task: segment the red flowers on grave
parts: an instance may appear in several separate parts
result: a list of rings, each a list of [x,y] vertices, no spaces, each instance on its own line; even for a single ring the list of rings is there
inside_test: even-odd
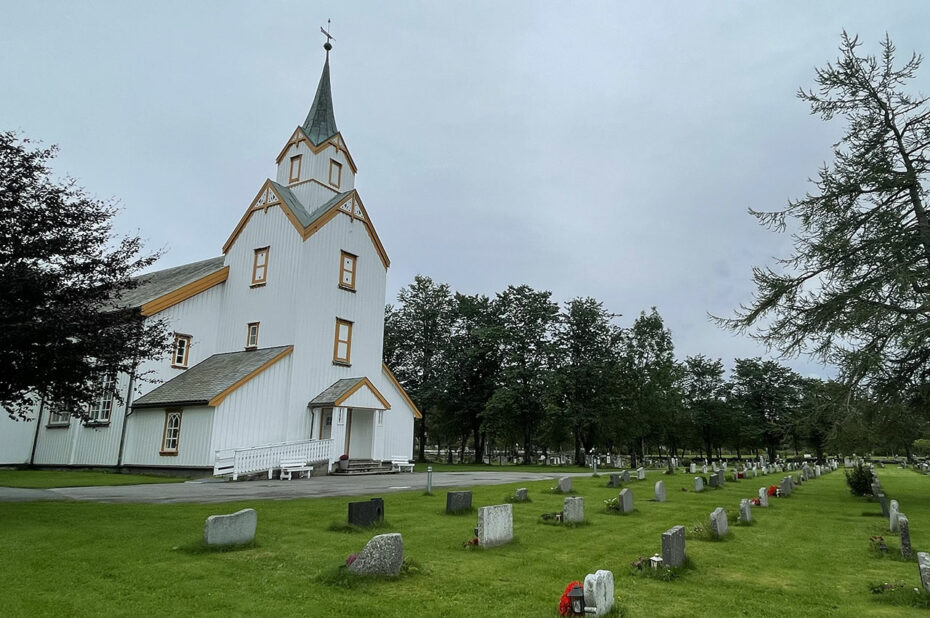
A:
[[[758,498],[753,498],[752,500],[751,498],[751,503],[755,506],[761,506],[761,500]]]
[[[778,487],[774,485],[771,485],[767,490],[767,495],[770,496],[775,496],[777,495]]]
[[[347,557],[345,562],[346,566],[350,566],[357,558],[359,554],[351,554]]]
[[[479,539],[476,537],[472,539],[463,543],[463,548],[477,547],[479,544]]]
[[[573,581],[567,585],[560,599],[559,606],[559,615],[566,616],[573,615],[569,595],[572,589],[576,586],[582,586],[581,582],[577,581]]]

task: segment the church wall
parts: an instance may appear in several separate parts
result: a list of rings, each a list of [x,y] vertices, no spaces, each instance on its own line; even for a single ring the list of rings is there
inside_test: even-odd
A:
[[[9,417],[6,409],[0,407],[0,465],[16,465],[28,463],[31,455],[33,442],[38,422],[37,417],[38,409],[33,410],[29,420],[14,420]]]
[[[286,186],[290,184],[290,157],[301,155],[301,169],[298,182],[314,178],[325,185],[330,186],[341,193],[353,189],[355,185],[355,176],[344,152],[330,145],[315,154],[309,148],[303,140],[297,145],[290,146],[278,165],[276,181],[281,184]],[[330,184],[330,159],[342,165],[340,182],[338,187]]]
[[[124,458],[124,464],[130,466],[160,467],[164,466],[185,467],[212,467],[214,463],[214,453],[211,449],[211,440],[213,424],[213,408],[205,407],[183,408],[182,413],[177,455],[160,455],[166,414],[165,409],[144,409],[134,411],[128,418],[127,434]]]
[[[385,451],[383,455],[383,459],[390,459],[396,456],[412,458],[413,454],[414,420],[414,413],[400,392],[391,380],[386,375],[378,374],[383,376],[380,387],[382,393],[391,403],[391,410],[385,412],[383,442]]]

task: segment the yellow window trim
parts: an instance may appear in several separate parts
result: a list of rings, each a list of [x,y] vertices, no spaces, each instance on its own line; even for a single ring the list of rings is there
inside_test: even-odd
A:
[[[289,183],[297,182],[300,178],[302,166],[302,155],[298,154],[290,157]],[[294,172],[296,167],[296,173]]]
[[[338,282],[339,287],[350,290],[355,291],[356,287],[356,278],[357,272],[358,256],[342,250],[340,252],[340,262]],[[346,284],[343,280],[343,275],[347,272],[351,273],[351,282]],[[347,258],[351,259],[352,265],[352,269],[348,271],[345,267],[345,261]]]
[[[289,346],[277,355],[230,386],[217,395],[208,402],[207,406],[218,406],[233,392],[264,371],[276,363],[283,358],[291,354],[293,350],[293,346]]]
[[[304,143],[309,150],[314,154],[318,154],[327,148],[331,147],[344,154],[354,174],[358,172],[357,167],[339,131],[327,141],[318,146],[313,145],[312,143],[304,132],[302,127],[298,126],[275,160],[276,164],[280,164],[282,159],[292,147]]]
[[[353,328],[354,322],[340,318],[336,318],[334,334],[333,363],[351,365],[351,353]],[[347,339],[343,340],[339,340],[339,331],[341,325],[346,325],[348,329]],[[346,354],[345,358],[338,357],[338,347],[341,342],[346,343]]]
[[[383,406],[384,410],[390,410],[391,408],[390,404],[370,381],[366,376],[358,383],[337,399],[334,402],[334,407],[339,407],[355,393],[363,387],[367,387]]]
[[[163,295],[142,305],[141,310],[142,315],[147,317],[158,313],[221,283],[227,280],[230,267],[226,266],[220,270]]]
[[[422,414],[386,364],[382,363],[382,369],[383,371],[394,385],[408,404],[412,408],[415,418],[423,419]]]
[[[264,285],[267,281],[270,252],[270,246],[268,246],[254,249],[252,276],[251,286]],[[259,268],[263,268],[263,275],[261,279],[256,278],[256,274]],[[258,259],[260,254],[264,254],[264,264],[260,265],[258,263]]]

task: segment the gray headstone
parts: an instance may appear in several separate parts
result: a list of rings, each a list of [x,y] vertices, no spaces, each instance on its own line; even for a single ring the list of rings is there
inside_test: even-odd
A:
[[[616,488],[620,486],[620,474],[616,473],[612,473],[610,476],[607,487]]]
[[[588,574],[584,580],[584,597],[586,609],[585,615],[603,616],[607,614],[613,609],[614,599],[614,582],[612,572],[607,570],[599,570],[592,574]],[[588,611],[589,608],[593,608],[593,612]]]
[[[622,482],[630,482],[631,476],[630,478],[630,474],[628,470],[624,470],[623,472],[622,470],[620,477]]]
[[[702,492],[704,487],[703,480],[701,477],[695,477],[694,480],[694,491],[697,492]]]
[[[888,502],[885,495],[883,491],[879,491],[875,497],[879,501],[882,511],[882,515],[885,517],[890,517]]]
[[[685,560],[685,526],[679,525],[668,530],[662,534],[662,553],[663,563],[669,567],[677,567],[682,565]]]
[[[890,532],[896,532],[898,528],[899,504],[898,501],[894,499],[890,501],[889,510],[889,528]]]
[[[930,593],[930,553],[924,552],[917,552],[917,559],[920,577],[923,588],[926,592]]]
[[[903,513],[899,513],[898,518],[898,523],[900,543],[900,549],[902,557],[909,560],[912,556],[912,549],[909,531],[909,525],[908,518]]]
[[[355,573],[367,575],[374,575],[395,576],[399,574],[403,563],[403,542],[401,533],[391,533],[374,536],[357,555],[356,559],[348,566],[349,570]]]
[[[384,517],[384,504],[382,498],[373,498],[368,501],[352,502],[348,503],[348,523],[355,526],[366,527],[383,521]]]
[[[619,502],[621,513],[631,513],[634,509],[633,492],[628,488],[624,488],[619,494]]]
[[[713,535],[717,537],[725,537],[728,533],[728,524],[726,511],[722,507],[718,507],[710,514],[710,525]]]
[[[702,465],[701,470],[702,470],[702,474],[707,474],[708,470],[708,468],[706,464],[704,465]]]
[[[253,509],[249,508],[225,515],[212,515],[206,518],[204,529],[204,542],[208,545],[237,545],[253,542],[257,526],[257,512]]]
[[[566,497],[563,502],[563,522],[568,522],[579,523],[584,521],[584,501],[583,497]]]
[[[477,526],[479,546],[490,547],[509,543],[513,538],[512,504],[504,504],[478,508],[478,526]]]
[[[658,502],[666,502],[666,491],[664,482],[660,480],[655,485],[655,500]]]
[[[452,491],[447,492],[446,509],[446,513],[456,513],[464,511],[468,511],[472,509],[472,491]]]
[[[697,470],[697,468],[696,464],[692,462],[690,465],[689,470],[690,474],[695,474]]]
[[[740,521],[743,523],[749,523],[752,521],[751,504],[748,499],[741,499],[740,504]]]
[[[790,477],[784,477],[781,483],[781,495],[786,497],[791,495],[792,489]]]
[[[639,467],[636,471],[638,480],[645,480],[646,476],[645,471],[643,467]]]
[[[720,480],[718,475],[719,474],[715,473],[709,476],[709,483],[710,487],[716,487],[721,486]]]
[[[718,486],[723,487],[725,484],[725,469],[722,469],[717,472],[718,482]]]
[[[572,490],[572,481],[571,477],[563,477],[558,480],[558,490],[563,493],[570,493]]]
[[[528,499],[528,490],[525,488],[518,488],[515,493],[516,499],[521,502],[526,502]]]
[[[738,482],[739,478],[739,474],[736,468],[733,468],[731,472],[732,481],[737,482]]]
[[[758,494],[761,507],[768,507],[768,491],[766,487],[759,488]]]

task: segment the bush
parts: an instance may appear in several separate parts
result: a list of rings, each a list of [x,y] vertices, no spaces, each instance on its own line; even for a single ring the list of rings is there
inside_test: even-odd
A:
[[[858,496],[870,495],[872,491],[873,474],[870,468],[860,461],[855,467],[850,470],[845,471],[846,481],[852,494]]]

